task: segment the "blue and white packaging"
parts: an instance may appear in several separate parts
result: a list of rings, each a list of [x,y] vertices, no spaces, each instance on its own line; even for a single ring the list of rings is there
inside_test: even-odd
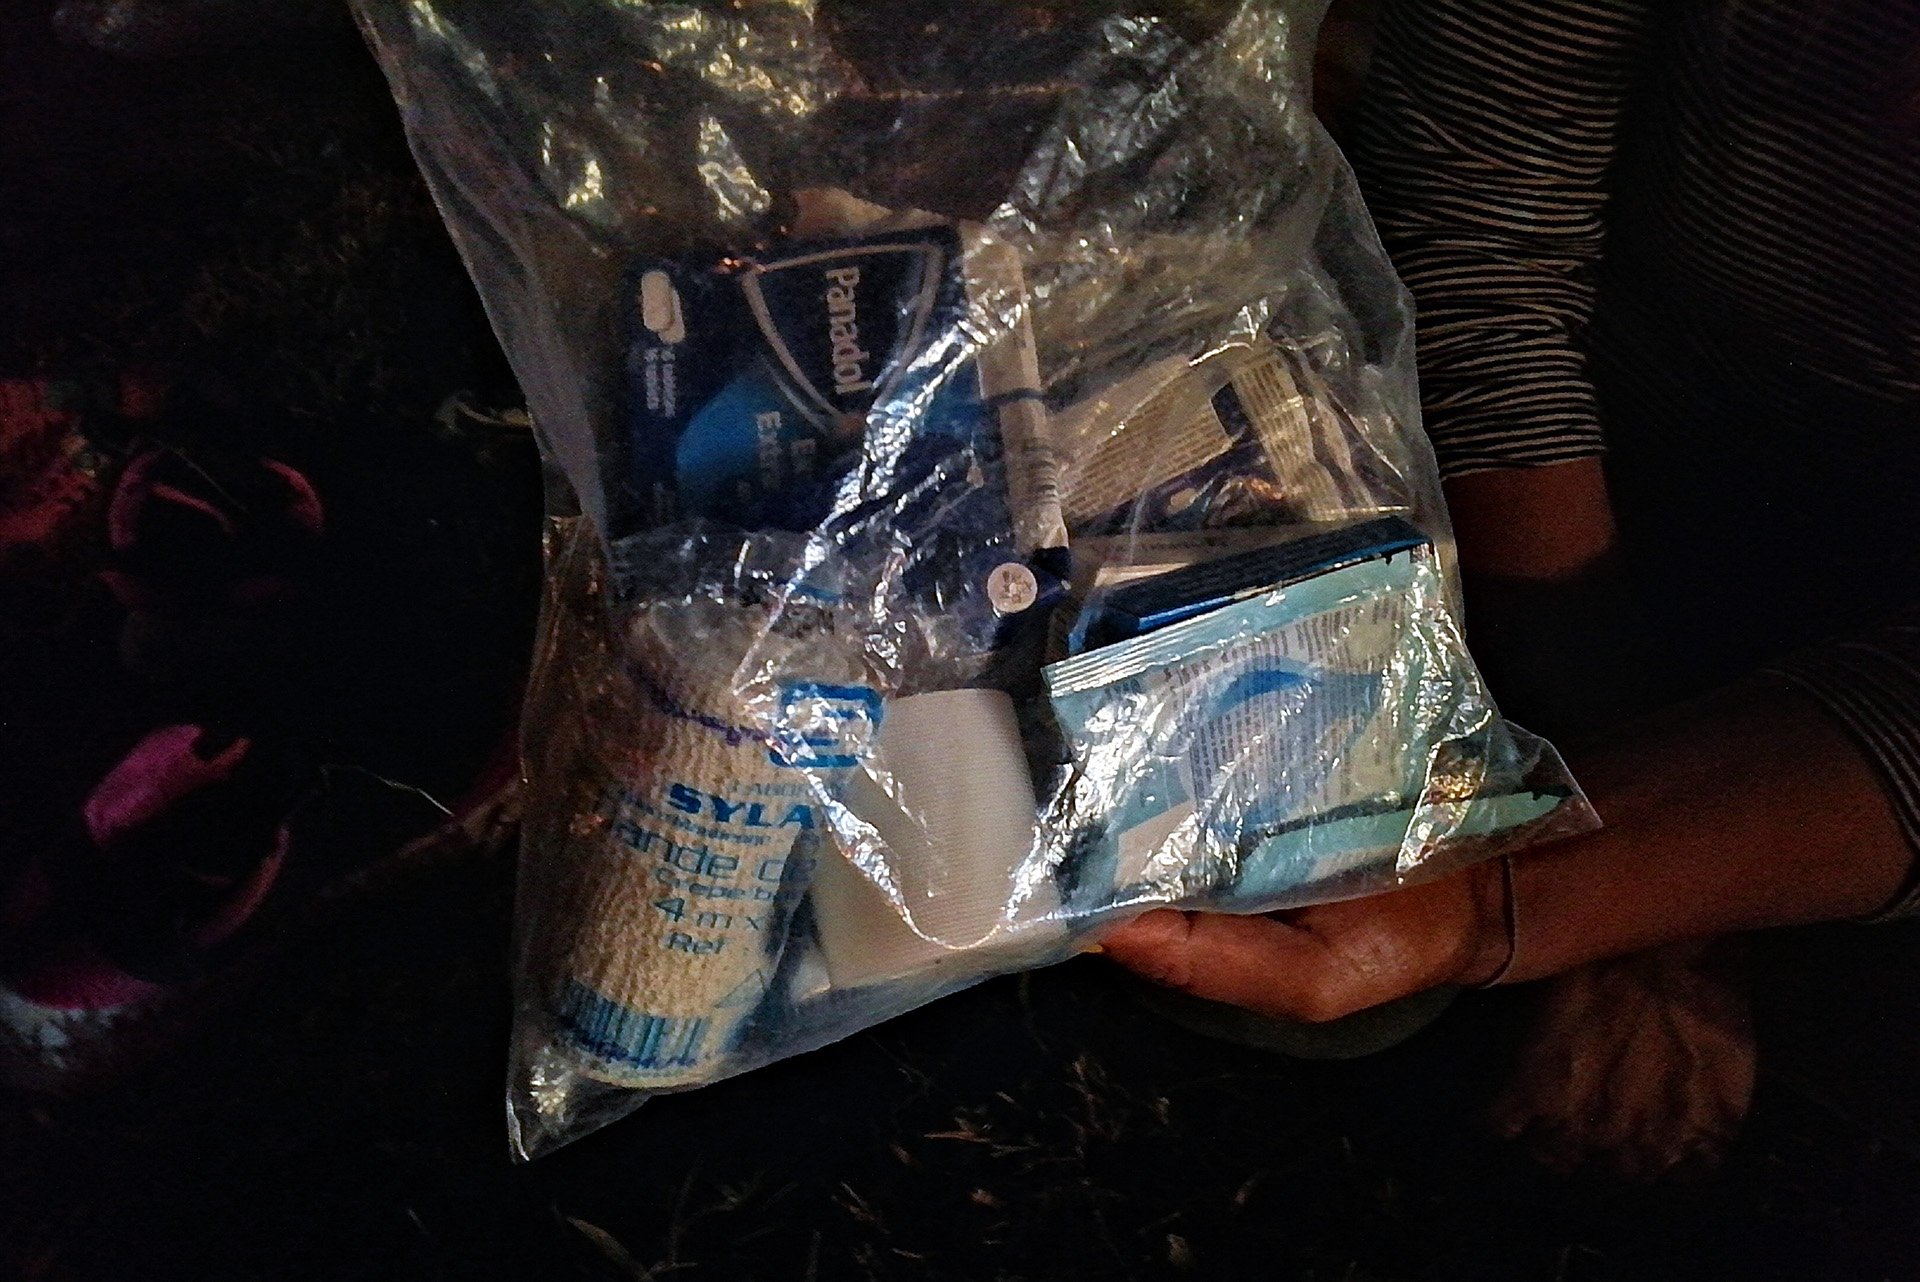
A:
[[[1418,529],[1400,517],[1386,517],[1354,525],[1294,527],[1293,536],[1285,541],[1194,562],[1163,574],[1141,579],[1093,596],[1083,607],[1080,648],[1122,640],[1193,617],[1253,595],[1265,595],[1351,564],[1386,558],[1403,551],[1431,546]]]
[[[1004,620],[1056,599],[1063,578],[1065,533],[1048,455],[1031,336],[1022,324],[982,337],[980,295],[1018,319],[1025,309],[1006,300],[1022,288],[1017,263],[1003,247],[979,243],[953,224],[936,224],[790,243],[764,255],[703,261],[642,259],[629,274],[627,316],[628,485],[648,525],[694,517],[754,530],[830,531],[835,557],[854,564],[907,554],[906,591],[929,607],[960,616],[961,630],[985,646],[1002,638]]]
[[[1074,910],[1095,913],[1141,902],[1214,901],[1248,907],[1284,901],[1304,888],[1333,886],[1384,860],[1390,869],[1437,781],[1433,748],[1452,723],[1458,689],[1474,680],[1434,629],[1440,584],[1430,545],[1405,523],[1391,518],[1143,581],[1114,593],[1138,598],[1115,609],[1124,637],[1044,669],[1049,698],[1072,760],[1072,778],[1056,810],[1076,830],[1070,875]],[[1476,835],[1517,825],[1554,810],[1562,796],[1460,797],[1454,780],[1439,781],[1448,803],[1478,806],[1475,814],[1453,816]],[[1265,562],[1277,572],[1266,588],[1249,589],[1244,570]]]
[[[934,397],[916,428],[923,432],[971,445],[990,438],[991,419],[975,381],[945,376],[928,345],[943,340],[967,310],[957,234],[949,227],[930,227],[847,240],[797,243],[763,257],[696,261],[644,258],[633,266],[629,288],[628,406],[635,488],[649,492],[655,511],[720,519],[746,526],[808,530],[831,511],[836,483],[860,458],[869,416],[902,398]]]

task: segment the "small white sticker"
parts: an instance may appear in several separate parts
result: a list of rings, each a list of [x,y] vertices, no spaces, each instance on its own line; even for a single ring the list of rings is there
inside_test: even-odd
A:
[[[643,274],[640,284],[641,318],[646,327],[666,343],[677,344],[685,339],[686,331],[679,294],[666,272],[655,270]]]
[[[1035,604],[1039,595],[1038,579],[1030,568],[1018,562],[1007,562],[999,565],[990,574],[987,582],[989,599],[995,611],[1002,615],[1015,614],[1026,610]]]

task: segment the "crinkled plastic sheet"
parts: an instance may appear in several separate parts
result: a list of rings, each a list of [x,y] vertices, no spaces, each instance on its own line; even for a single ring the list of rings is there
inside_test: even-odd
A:
[[[1082,3],[554,0],[355,0],[425,172],[527,393],[555,481],[548,599],[524,732],[531,800],[520,889],[510,1123],[515,1152],[529,1157],[615,1118],[654,1092],[702,1085],[831,1041],[990,975],[1070,956],[1100,927],[1156,904],[1252,912],[1382,890],[1594,821],[1552,748],[1502,721],[1461,643],[1447,519],[1418,418],[1409,312],[1341,158],[1312,115],[1306,92],[1318,3]]]

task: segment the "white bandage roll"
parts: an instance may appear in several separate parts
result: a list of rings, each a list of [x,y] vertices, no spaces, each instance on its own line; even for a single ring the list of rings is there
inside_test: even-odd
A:
[[[1002,952],[1016,954],[1059,940],[1058,893],[1037,836],[1036,801],[1011,698],[998,690],[952,690],[906,696],[886,703],[873,752],[844,792],[844,806],[877,840],[850,843],[821,860],[811,891],[819,944],[834,988],[857,987],[944,969],[999,969]]]

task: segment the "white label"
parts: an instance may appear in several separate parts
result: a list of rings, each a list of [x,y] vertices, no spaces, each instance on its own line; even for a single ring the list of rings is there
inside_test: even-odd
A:
[[[1034,605],[1039,595],[1039,584],[1032,570],[1020,562],[1006,562],[996,567],[988,577],[988,596],[994,610],[1001,615],[1020,613]]]

